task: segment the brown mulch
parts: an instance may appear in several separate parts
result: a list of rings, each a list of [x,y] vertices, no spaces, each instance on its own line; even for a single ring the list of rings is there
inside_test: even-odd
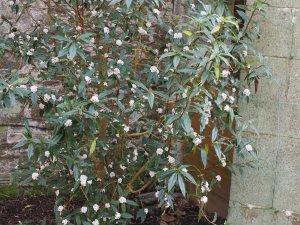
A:
[[[56,225],[54,213],[54,208],[55,200],[53,197],[43,196],[38,197],[33,197],[29,198],[25,197],[21,197],[17,199],[6,200],[0,201],[0,225],[12,225],[21,224],[32,225],[41,225],[44,219],[46,220],[45,225]]]
[[[44,224],[49,225],[56,225],[53,209],[55,198],[48,196],[39,196],[41,197],[22,198],[0,201],[0,225],[15,225],[20,224],[33,225],[41,225],[44,221]],[[203,218],[198,222],[198,207],[188,204],[187,204],[185,206],[178,210],[176,214],[170,212],[165,215],[162,220],[160,216],[161,213],[159,209],[155,207],[152,208],[149,213],[145,222],[141,224],[137,222],[131,224],[140,225],[212,225],[207,220]],[[215,224],[219,225],[223,225],[225,220],[219,217]]]

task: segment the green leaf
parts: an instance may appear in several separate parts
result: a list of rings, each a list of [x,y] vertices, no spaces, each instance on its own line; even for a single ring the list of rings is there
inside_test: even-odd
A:
[[[220,144],[215,144],[217,145],[214,145],[215,152],[219,160],[221,160],[222,154],[221,148]]]
[[[99,138],[96,137],[93,141],[90,147],[90,154],[89,152],[90,156],[94,153],[96,147],[97,139]]]
[[[180,57],[179,56],[175,56],[173,60],[173,63],[175,70],[179,64],[180,60]]]
[[[205,150],[203,149],[201,149],[201,159],[204,166],[205,169],[207,165],[207,155]]]
[[[154,102],[154,94],[151,92],[149,92],[147,96],[148,97],[148,101],[151,109],[153,108]]]
[[[125,0],[125,2],[127,6],[128,10],[129,9],[132,3],[132,0]]]
[[[16,103],[16,101],[14,93],[11,91],[9,91],[8,96],[9,94],[10,104],[12,106],[14,106]]]
[[[85,34],[81,34],[78,38],[82,40],[90,37],[93,36],[93,33],[83,33]]]
[[[69,51],[70,59],[73,60],[76,55],[77,51],[77,47],[75,43],[73,43],[70,47]]]
[[[185,30],[182,32],[188,36],[192,36],[193,34],[191,31]]]
[[[218,63],[214,64],[214,70],[216,77],[217,81],[219,79],[220,75],[220,68],[218,64],[216,64]]]
[[[178,183],[181,191],[184,197],[186,196],[186,189],[184,181],[182,176],[180,175],[178,175]]]
[[[185,112],[182,117],[181,119],[182,121],[182,125],[183,129],[187,132],[185,133],[191,133],[193,130],[191,126],[191,120],[188,113],[186,112]]]
[[[33,155],[33,151],[34,149],[33,144],[29,144],[28,149],[28,158],[30,159]]]
[[[63,136],[62,134],[59,134],[55,136],[50,140],[49,145],[49,147],[51,147],[55,145],[60,141]]]
[[[220,30],[220,26],[217,26],[212,29],[211,34],[213,34],[219,31]]]
[[[54,39],[56,39],[60,41],[72,42],[71,41],[71,40],[65,37],[60,35],[56,35],[55,37],[54,35]]]
[[[215,126],[213,130],[212,131],[211,137],[212,136],[211,138],[213,143],[215,141],[218,135],[218,130]]]
[[[134,218],[131,214],[127,213],[123,213],[122,212],[121,217],[126,219],[130,219]]]
[[[165,53],[161,56],[159,60],[161,61],[162,59],[176,55],[178,53],[172,52],[168,52],[166,53]]]
[[[118,3],[122,1],[120,0],[112,0],[109,5],[113,5]]]
[[[148,89],[144,84],[140,82],[135,80],[131,80],[131,82],[135,84],[146,91],[150,91]]]
[[[177,174],[175,173],[173,174],[172,175],[169,179],[168,184],[168,191],[171,191],[173,188],[177,180]]]
[[[22,140],[14,146],[12,147],[14,148],[18,148],[22,147],[27,144],[27,140]]]

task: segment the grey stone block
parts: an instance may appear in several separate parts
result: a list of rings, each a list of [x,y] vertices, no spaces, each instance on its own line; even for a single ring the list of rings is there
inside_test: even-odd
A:
[[[280,122],[279,125],[279,131],[280,135],[288,137],[299,138],[300,136],[300,131],[299,127],[300,123],[300,104],[284,103],[280,103],[279,106],[279,116],[278,118]]]
[[[276,155],[278,144],[278,140],[277,136],[267,135],[262,135],[258,136],[251,135],[251,139],[255,141],[253,145],[257,149],[259,161],[257,169],[247,168],[246,173],[242,175],[237,175],[232,177],[231,193],[231,200],[246,204],[261,205],[271,207],[272,203],[274,184],[275,175]],[[274,154],[270,154],[270,152],[274,152]]]
[[[240,103],[240,107],[241,113],[245,120],[255,119],[254,125],[256,126],[260,133],[265,134],[271,134],[276,135],[278,132],[278,110],[279,108],[278,103],[272,101],[268,101],[267,97],[265,100],[263,99],[255,101],[251,101],[248,103],[242,102],[244,103]]]
[[[293,35],[291,35],[293,32],[293,25],[292,21],[293,17],[293,10],[289,8],[275,8],[269,7],[266,11],[266,16],[259,19],[260,23],[261,33],[261,38],[258,40],[256,45],[257,49],[261,51],[265,56],[286,57],[288,58],[291,57],[291,50],[293,46]]]
[[[277,173],[276,180],[275,192],[274,201],[274,208],[281,210],[291,210],[296,212],[300,212],[300,203],[299,205],[300,197],[300,191],[299,193],[300,187],[300,156],[299,152],[300,146],[300,138],[297,139],[285,137],[281,137],[280,143],[280,147],[278,155]]]

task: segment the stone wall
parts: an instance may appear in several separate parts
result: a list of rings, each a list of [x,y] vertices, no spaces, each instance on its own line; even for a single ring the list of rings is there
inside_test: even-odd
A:
[[[25,153],[26,155],[26,150],[21,151],[12,148],[15,144],[19,142],[23,137],[23,130],[24,118],[27,118],[28,120],[34,136],[39,137],[46,134],[45,127],[41,120],[37,112],[25,106],[19,104],[15,107],[10,109],[1,109],[0,112],[0,184],[9,181],[9,175],[14,169],[17,164],[20,154]],[[16,59],[11,56],[7,56],[0,58],[0,76],[4,76],[3,75],[9,64],[13,64],[17,69],[19,64]],[[9,1],[5,0],[0,0],[0,16],[11,17],[16,20],[20,15],[12,14],[9,8]],[[20,23],[18,23],[18,29],[25,31],[32,29],[32,19],[26,14],[22,14],[20,19]],[[35,10],[31,14],[36,18],[42,18],[42,16],[38,7],[42,7],[41,2],[35,1]],[[1,35],[9,33],[9,24],[5,23],[0,26],[0,33]],[[24,67],[18,72],[23,73],[28,73],[28,68]]]
[[[262,36],[257,44],[257,48],[262,52],[266,59],[273,66],[274,81],[263,81],[260,85],[260,90],[251,101],[248,105],[242,105],[243,114],[247,117],[256,119],[256,125],[260,133],[260,137],[255,137],[256,143],[260,159],[260,166],[258,170],[250,171],[243,176],[234,176],[232,180],[231,191],[231,197],[229,215],[229,222],[233,225],[298,225],[300,222],[295,219],[286,216],[284,210],[293,211],[293,216],[300,216],[300,131],[300,12],[300,0],[267,0],[272,5],[267,9],[267,13],[265,18],[260,19],[261,23]]]

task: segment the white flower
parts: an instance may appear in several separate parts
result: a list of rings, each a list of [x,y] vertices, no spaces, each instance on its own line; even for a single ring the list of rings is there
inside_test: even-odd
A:
[[[168,157],[168,161],[170,164],[174,164],[176,160],[175,159],[175,158],[169,155]]]
[[[116,220],[121,218],[121,214],[118,212],[116,212],[115,217]]]
[[[216,179],[219,183],[220,182],[222,178],[220,177],[222,176],[218,175],[217,174]]]
[[[57,210],[60,212],[61,215],[62,210],[63,212],[64,206],[60,205]]]
[[[11,33],[7,36],[11,39],[13,39],[15,37],[15,33]]]
[[[38,180],[39,174],[40,173],[35,172],[33,174],[32,172],[31,178],[32,176],[32,180]]]
[[[100,208],[98,204],[94,204],[93,207],[93,208],[96,213],[99,209]]]
[[[151,22],[147,22],[146,25],[148,28],[152,26]]]
[[[134,100],[130,100],[129,103],[130,107],[132,107],[133,106],[135,101]]]
[[[156,191],[155,196],[157,199],[159,195],[159,191]]]
[[[189,46],[186,46],[182,49],[185,51],[189,51],[190,50]]]
[[[150,171],[149,174],[151,178],[155,176],[156,174],[156,172],[152,171]]]
[[[207,14],[207,12],[203,11],[201,11],[200,14],[202,16],[206,16]]]
[[[128,131],[129,133],[130,127],[125,125],[124,127],[124,131],[127,133]]]
[[[235,99],[233,96],[229,96],[229,101],[230,103],[234,103]]]
[[[127,201],[125,197],[121,197],[120,196],[119,201],[121,204],[126,203],[126,201]]]
[[[96,103],[100,102],[99,101],[98,95],[96,94],[95,94],[91,97],[90,101],[91,99],[91,102]]]
[[[118,180],[118,183],[122,183],[122,178],[118,178],[117,182]]]
[[[195,9],[195,4],[190,4],[191,8],[194,9]]]
[[[224,110],[228,112],[229,112],[231,108],[230,107],[229,105],[225,105]]]
[[[68,223],[68,221],[69,220],[66,219],[62,220],[62,224],[65,225],[69,224]]]
[[[88,209],[87,207],[83,206],[82,208],[81,206],[80,212],[82,213],[86,213]]]
[[[245,57],[248,55],[248,52],[245,50],[244,49],[243,54]]]
[[[124,61],[120,59],[117,61],[117,64],[122,65],[124,65]]]
[[[46,35],[48,33],[48,29],[44,28],[46,29],[43,29],[43,31]]]
[[[81,31],[82,29],[82,27],[80,26],[76,26],[76,31]]]
[[[288,210],[287,211],[286,209],[285,214],[287,217],[291,217],[293,212]]]
[[[156,151],[157,155],[162,155],[163,153],[163,149],[162,148],[158,148]]]
[[[115,177],[115,173],[113,172],[111,172],[110,175],[111,179],[113,177]]]
[[[227,95],[224,93],[221,94],[221,95],[224,101],[227,99]]]
[[[245,89],[243,92],[244,95],[249,96],[250,96],[251,93],[249,89]]]
[[[80,179],[81,186],[86,186],[87,181],[88,177],[86,175],[82,175],[81,174]]]
[[[59,62],[59,58],[57,57],[52,57],[51,60],[52,63],[54,64],[58,62]]]
[[[72,126],[72,120],[70,119],[68,119],[64,124],[65,127],[69,127]]]
[[[91,78],[89,76],[85,76],[85,80],[87,84],[90,84],[91,82]]]
[[[147,35],[147,31],[142,28],[144,27],[140,27],[139,26],[138,31],[141,35]]]
[[[187,168],[182,168],[182,172],[188,173],[186,172],[188,172]]]
[[[163,113],[163,109],[162,108],[158,108],[156,111],[160,114]]]
[[[109,34],[110,33],[110,29],[108,27],[104,27],[104,32],[105,34]]]
[[[105,203],[105,208],[110,208],[110,203]]]
[[[220,159],[222,166],[222,167],[226,167],[227,163],[226,164],[226,159],[225,158],[221,158],[221,161]]]
[[[174,38],[177,39],[181,39],[183,37],[182,33],[178,32],[180,33],[174,33]]]
[[[121,46],[122,45],[122,41],[121,40],[117,40],[116,43],[116,45]]]
[[[253,151],[253,149],[252,145],[248,144],[245,146],[245,147],[248,152]]]
[[[208,201],[208,200],[207,196],[202,196],[201,199],[201,203],[202,201],[205,205]]]
[[[51,99],[54,101],[56,101],[56,96],[52,94],[51,95]]]
[[[44,102],[48,103],[47,102],[51,99],[51,96],[47,94],[44,94],[43,98]]]
[[[202,140],[201,139],[197,137],[197,139],[196,137],[193,141],[193,143],[197,146],[202,143]]]
[[[36,93],[38,89],[37,86],[34,85],[30,87],[30,89],[32,93]]]
[[[120,69],[116,68],[114,68],[113,72],[115,75],[119,75],[120,73]]]
[[[39,107],[41,110],[44,109],[45,105],[43,103],[39,103]]]
[[[146,207],[144,210],[145,215],[146,213],[147,215],[149,211]]]
[[[158,75],[159,71],[158,68],[156,66],[152,66],[151,65],[150,70],[152,73],[157,73]]]
[[[96,219],[92,222],[92,225],[99,225],[99,221],[100,220]]]
[[[158,14],[156,15],[160,15],[160,11],[157,9],[153,9],[153,13]]]
[[[34,54],[33,53],[32,51],[28,51],[26,54],[30,56]]]
[[[50,155],[50,152],[49,151],[45,151],[44,155],[47,157],[51,156]]]
[[[223,70],[222,73],[222,77],[224,78],[228,77],[228,76],[230,73],[230,71],[228,70]]]
[[[168,31],[169,36],[170,35],[173,35],[173,31],[174,33],[173,29],[170,28]]]
[[[56,190],[55,193],[56,196],[59,196],[59,190]]]

